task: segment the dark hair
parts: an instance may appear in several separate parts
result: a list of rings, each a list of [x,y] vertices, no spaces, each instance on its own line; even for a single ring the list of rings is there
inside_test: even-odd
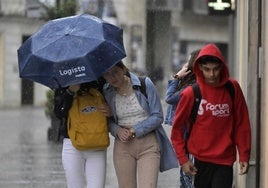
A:
[[[195,83],[196,79],[195,75],[193,71],[193,66],[196,59],[200,51],[200,49],[196,50],[195,50],[190,53],[190,58],[188,62],[188,70],[191,70],[191,72],[182,78],[181,79],[180,83],[179,81],[178,90],[179,90],[189,85],[193,85],[191,84]]]
[[[124,69],[125,67],[126,71],[126,76],[130,77],[130,74],[128,69],[124,64],[122,61],[120,61],[114,66],[117,66],[121,68],[122,69]]]
[[[122,61],[120,61],[114,65],[117,66],[121,68],[126,68],[126,67]]]
[[[94,81],[83,83],[81,83],[80,88],[78,92],[78,95],[82,95],[84,93],[88,93],[91,88],[94,88],[98,90],[102,93],[102,89],[104,84],[105,84],[105,79],[102,77],[98,78],[100,79]]]
[[[200,49],[192,51],[190,55],[191,55],[190,60],[189,58],[189,63],[188,67],[193,67],[194,65],[194,63],[200,51]]]
[[[198,63],[201,64],[205,64],[209,62],[221,63],[222,61],[217,57],[216,56],[204,55],[205,56],[201,56],[198,60]]]
[[[190,53],[190,58],[188,62],[188,69],[191,70],[192,70],[194,63],[200,51],[200,49],[196,50],[195,50]]]

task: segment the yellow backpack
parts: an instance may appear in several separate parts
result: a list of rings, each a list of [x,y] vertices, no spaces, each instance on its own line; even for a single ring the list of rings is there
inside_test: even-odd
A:
[[[104,99],[101,93],[97,89],[91,88],[88,94],[80,95],[76,95],[74,96],[72,105],[69,111],[67,124],[69,136],[74,147],[79,150],[98,149],[104,149],[108,147],[110,143],[108,129],[107,120],[106,116],[102,112],[97,109],[98,106],[104,103]]]

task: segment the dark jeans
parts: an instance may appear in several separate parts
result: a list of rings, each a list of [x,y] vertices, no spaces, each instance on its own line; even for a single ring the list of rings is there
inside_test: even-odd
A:
[[[195,160],[195,166],[197,167],[198,171],[196,175],[195,174],[195,178],[194,182],[195,188],[230,188],[232,187],[233,175],[233,168],[232,166],[222,165],[205,162],[200,161],[196,159]]]

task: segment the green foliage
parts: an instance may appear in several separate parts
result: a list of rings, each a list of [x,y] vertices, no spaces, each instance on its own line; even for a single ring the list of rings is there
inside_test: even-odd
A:
[[[48,20],[60,18],[70,16],[72,16],[76,14],[77,8],[76,0],[57,0],[56,6],[51,7],[47,7],[47,15],[45,17],[46,20]]]
[[[45,114],[48,118],[52,118],[51,119],[55,117],[54,110],[54,92],[53,90],[49,90],[46,92],[46,96],[47,100],[45,104]]]

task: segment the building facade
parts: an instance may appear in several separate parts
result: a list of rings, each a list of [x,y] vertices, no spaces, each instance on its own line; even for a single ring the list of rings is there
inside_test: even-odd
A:
[[[235,75],[241,83],[250,111],[250,117],[252,128],[252,138],[251,165],[249,174],[242,177],[240,175],[237,182],[240,187],[249,187],[263,188],[268,187],[268,159],[267,146],[268,127],[267,129],[268,122],[267,115],[268,83],[267,85],[268,78],[266,73],[268,70],[267,62],[268,58],[268,38],[267,34],[268,28],[268,24],[267,15],[268,5],[267,1],[261,0],[247,0],[243,1],[237,1],[237,6],[238,8],[235,19],[235,50],[236,54],[235,59],[237,63],[235,69]]]
[[[17,56],[17,50],[20,46],[24,40],[38,30],[39,27],[45,23],[38,18],[45,12],[45,11],[41,4],[35,1],[31,0],[0,0],[0,14],[1,12],[0,21],[0,108],[12,107],[16,107],[20,106],[24,104],[31,104],[40,105],[44,104],[45,94],[45,88],[37,84],[20,79],[19,76]]]

